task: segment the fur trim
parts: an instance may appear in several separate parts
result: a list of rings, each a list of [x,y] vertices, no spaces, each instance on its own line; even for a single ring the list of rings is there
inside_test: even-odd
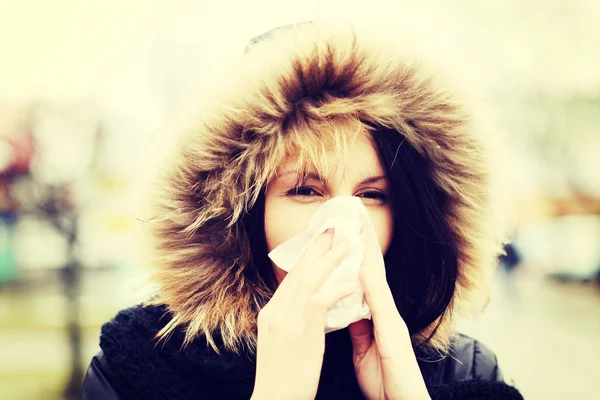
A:
[[[213,344],[213,335],[219,335],[227,349],[238,351],[245,347],[254,350],[256,341],[256,315],[272,294],[262,283],[249,280],[250,247],[239,223],[288,153],[302,149],[314,159],[321,150],[349,139],[344,132],[364,130],[373,125],[390,128],[402,133],[410,144],[429,159],[433,166],[434,181],[454,200],[445,212],[458,243],[459,275],[453,302],[430,343],[437,349],[447,349],[455,317],[479,311],[487,301],[489,278],[499,247],[487,224],[489,215],[488,174],[482,135],[465,102],[414,58],[398,52],[398,47],[386,47],[351,27],[312,23],[291,29],[278,31],[269,38],[251,47],[230,79],[228,87],[223,87],[200,108],[197,127],[186,136],[161,188],[153,233],[158,268],[155,277],[160,287],[157,302],[166,304],[175,317],[160,334],[163,338],[180,326],[185,330],[187,343],[202,334]],[[414,337],[417,341],[427,336],[428,331]]]

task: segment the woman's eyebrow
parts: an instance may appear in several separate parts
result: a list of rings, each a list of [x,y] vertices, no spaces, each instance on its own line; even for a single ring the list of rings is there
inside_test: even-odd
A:
[[[292,174],[298,176],[298,180],[301,181],[307,179],[313,179],[321,181],[325,181],[319,174],[315,172],[311,172],[305,175],[302,175],[301,172],[293,170],[288,170],[290,171],[286,171],[277,177],[280,179],[284,177],[284,176]]]
[[[383,179],[386,179],[386,177],[382,175],[380,176],[376,176],[370,177],[360,182],[360,185],[367,184],[375,183],[376,182]]]
[[[281,179],[287,175],[296,175],[298,178],[298,183],[300,183],[304,180],[310,179],[314,179],[323,182],[327,181],[316,172],[310,172],[303,176],[300,171],[292,170],[288,170],[279,175],[277,179]],[[365,179],[358,184],[362,185],[374,183],[378,181],[386,179],[386,175],[380,175],[376,176],[373,176]]]

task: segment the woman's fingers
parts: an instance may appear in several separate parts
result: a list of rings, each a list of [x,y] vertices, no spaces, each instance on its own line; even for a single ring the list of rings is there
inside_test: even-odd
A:
[[[359,272],[359,276],[365,295],[366,301],[370,308],[373,321],[374,336],[378,342],[383,341],[394,341],[399,339],[397,335],[404,335],[408,332],[404,321],[400,315],[397,308],[390,288],[387,282],[385,272],[385,266],[382,253],[374,232],[369,231],[370,226],[367,221],[364,221],[361,233],[362,240],[365,245],[365,253],[362,266]],[[381,343],[385,348],[385,343]]]
[[[305,267],[307,277],[306,282],[306,286],[313,291],[318,290],[334,269],[338,266],[349,251],[349,246],[344,243],[335,248],[331,249],[323,256],[318,260],[308,260],[308,262],[312,264]]]
[[[308,276],[312,275],[311,270],[314,269],[315,264],[329,251],[330,251],[333,243],[333,229],[328,229],[318,236],[310,246],[306,250],[292,270],[287,275],[283,282],[288,281],[303,280]]]
[[[306,310],[307,314],[320,314],[324,320],[327,312],[339,301],[353,294],[356,290],[356,285],[352,284],[344,284],[331,288],[325,289],[321,289],[310,298]]]
[[[295,266],[286,276],[279,285],[272,298],[290,297],[296,290],[299,285],[307,285],[309,279],[313,274],[308,269],[317,263],[319,258],[324,256],[331,248],[333,241],[333,234],[328,230],[320,235],[305,252]]]
[[[374,231],[371,231],[371,227],[366,217],[363,217],[363,227],[361,231],[361,239],[365,247],[365,251],[363,259],[363,264],[359,272],[359,277],[364,290],[367,303],[370,307],[373,318],[380,318],[384,319],[391,318],[398,314],[389,286],[386,279],[384,262],[381,250]]]
[[[351,339],[353,347],[353,351],[355,360],[361,360],[365,355],[371,346],[373,338],[373,334],[372,321],[364,319],[353,323],[348,326],[349,332]]]
[[[307,298],[316,292],[336,266],[341,262],[349,250],[349,247],[345,244],[331,248],[333,241],[333,230],[327,230],[316,239],[312,246],[310,246],[294,268],[283,281],[282,284],[286,282],[290,285],[293,285],[295,294]]]
[[[283,280],[268,303],[258,314],[258,332],[257,365],[255,383],[255,395],[267,398],[315,398],[323,359],[325,341],[325,324],[327,312],[340,300],[357,291],[357,284],[320,287],[330,272],[341,261],[347,250],[343,248],[331,249],[333,238],[332,232],[328,232],[319,236],[306,252],[302,259]]]
[[[377,279],[368,268],[359,270],[359,277],[365,296],[366,301],[370,308],[374,321],[380,319],[384,320],[398,316],[398,312],[390,289],[385,279]]]
[[[361,215],[361,239],[365,247],[365,251],[363,261],[363,268],[369,270],[370,275],[374,275],[385,280],[385,267],[380,245],[378,241],[376,233],[373,227],[370,223],[368,216],[364,215]]]

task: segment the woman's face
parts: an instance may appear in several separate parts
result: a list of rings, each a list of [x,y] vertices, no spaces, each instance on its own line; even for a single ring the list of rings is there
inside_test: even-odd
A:
[[[297,159],[290,157],[278,168],[276,177],[267,186],[265,201],[265,229],[267,246],[269,252],[282,243],[308,228],[309,219],[323,202],[338,196],[356,196],[361,198],[369,213],[377,234],[383,255],[385,254],[390,244],[393,232],[393,218],[389,195],[389,183],[369,136],[365,133],[360,135],[343,157],[338,157],[334,152],[327,153],[327,161],[332,173],[327,177],[319,177],[316,171],[297,187],[298,173],[294,169]],[[274,266],[275,274],[279,283],[285,277],[286,272]]]

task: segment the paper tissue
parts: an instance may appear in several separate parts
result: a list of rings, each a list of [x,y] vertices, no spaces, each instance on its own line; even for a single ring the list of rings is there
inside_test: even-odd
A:
[[[325,333],[345,328],[351,323],[367,318],[371,318],[370,310],[364,299],[364,294],[359,280],[358,273],[363,261],[365,247],[360,238],[361,224],[363,220],[367,223],[371,224],[368,212],[361,199],[353,196],[339,196],[331,199],[322,204],[313,215],[310,220],[308,229],[281,244],[269,253],[271,260],[280,268],[288,272],[296,265],[303,253],[314,240],[327,229],[334,228],[333,248],[344,242],[348,243],[350,249],[345,257],[333,271],[323,284],[323,289],[342,283],[355,283],[357,288],[356,292],[346,298],[339,301],[326,315]],[[372,226],[366,226],[367,231],[370,236],[376,236],[375,231]],[[377,237],[372,238],[377,244]]]

